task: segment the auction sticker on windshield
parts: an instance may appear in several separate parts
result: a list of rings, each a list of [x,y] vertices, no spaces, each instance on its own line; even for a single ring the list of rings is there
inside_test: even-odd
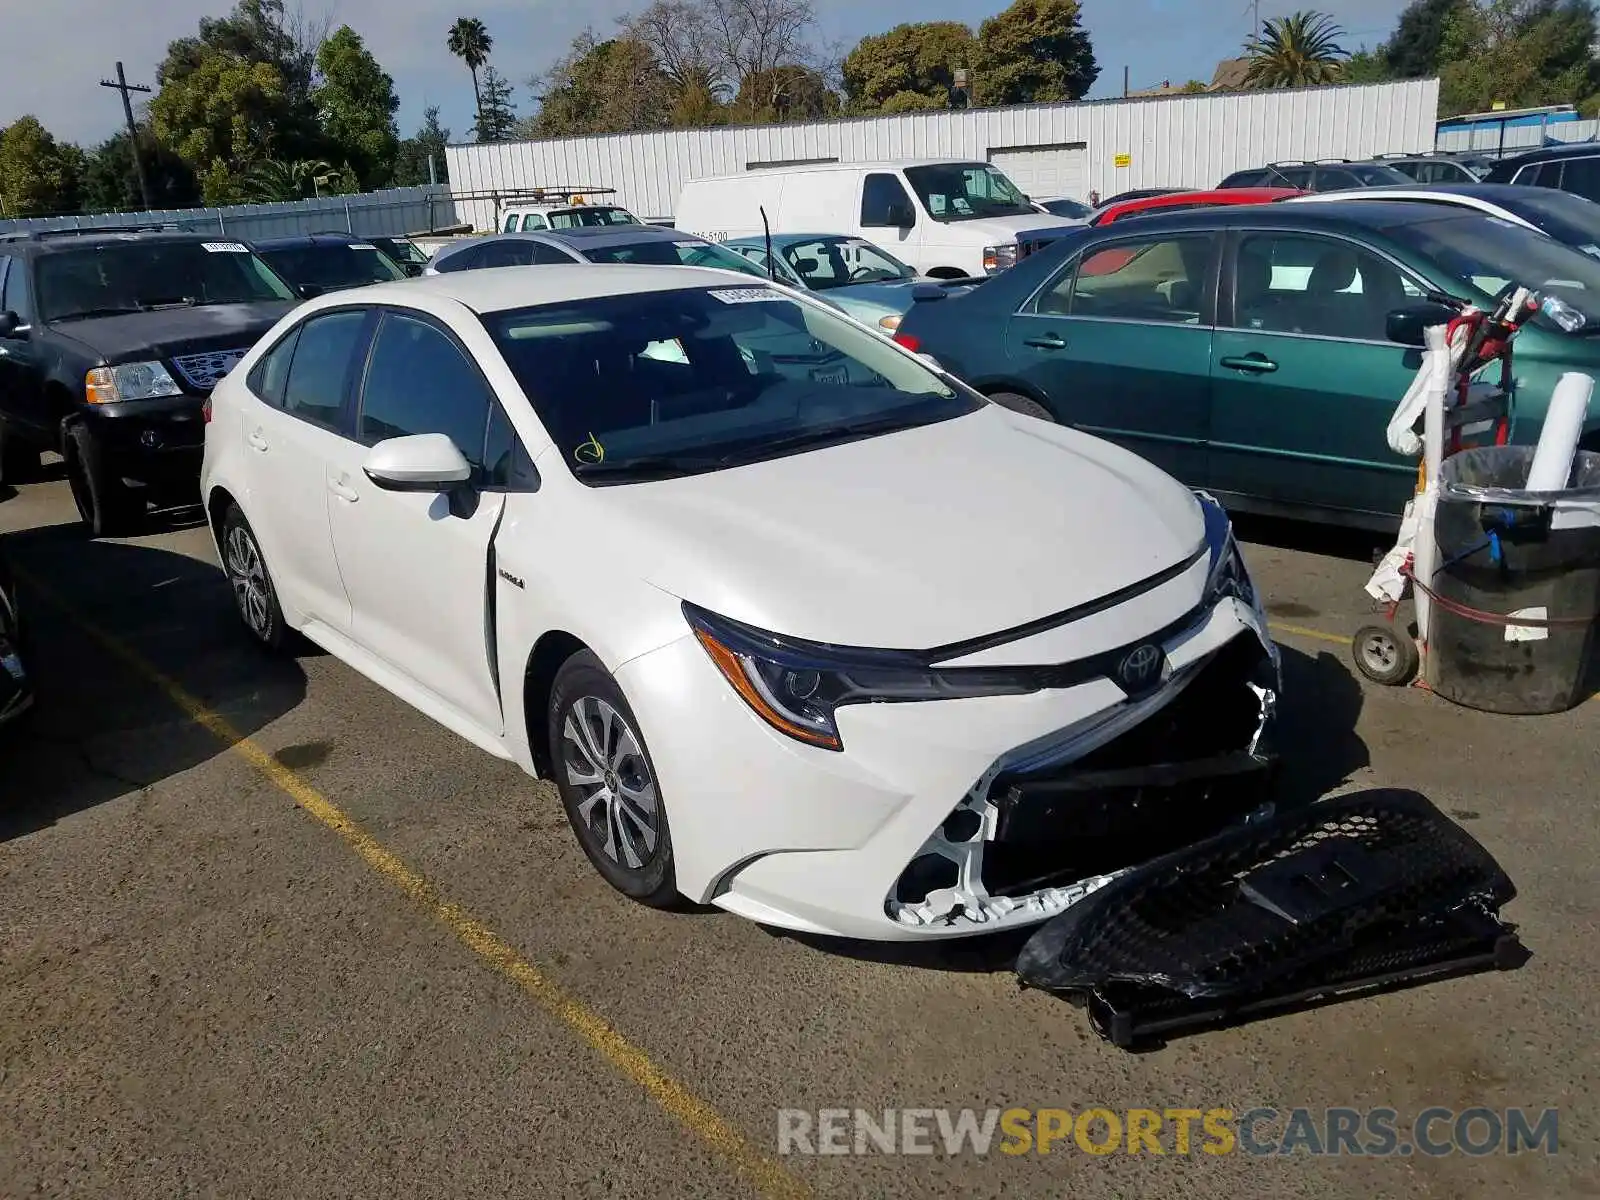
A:
[[[789,299],[785,295],[762,288],[741,288],[737,289],[712,289],[709,294],[724,303],[731,304],[765,302],[781,302]]]
[[[213,253],[233,253],[246,254],[250,252],[244,244],[236,242],[206,242],[202,244],[204,250]]]

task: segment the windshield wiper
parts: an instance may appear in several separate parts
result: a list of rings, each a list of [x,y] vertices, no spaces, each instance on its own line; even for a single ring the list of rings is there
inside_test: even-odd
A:
[[[725,464],[720,460],[701,456],[670,454],[658,454],[591,462],[579,462],[572,467],[574,474],[582,478],[671,478],[716,469]]]
[[[141,311],[155,311],[165,309],[195,307],[198,303],[198,298],[187,296],[140,299],[139,304]]]
[[[52,321],[60,321],[91,318],[136,313],[144,311],[140,306],[108,306],[74,311],[52,317]]]

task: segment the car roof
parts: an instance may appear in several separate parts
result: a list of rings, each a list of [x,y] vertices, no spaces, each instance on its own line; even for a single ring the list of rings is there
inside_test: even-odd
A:
[[[699,267],[576,263],[544,265],[533,268],[521,266],[488,268],[426,276],[347,289],[306,305],[305,309],[358,304],[405,304],[409,300],[419,301],[418,307],[428,308],[427,300],[459,303],[476,313],[485,314],[533,306],[605,297],[681,290],[699,287],[763,286],[761,281],[739,273]]]
[[[1438,207],[1410,201],[1346,199],[1313,203],[1283,203],[1219,206],[1168,213],[1152,212],[1123,228],[1118,222],[1093,228],[1114,235],[1121,233],[1132,235],[1167,229],[1213,228],[1219,225],[1289,226],[1305,228],[1326,228],[1334,232],[1352,225],[1380,229],[1441,219]]]
[[[1592,141],[1583,141],[1538,147],[1520,154],[1504,157],[1496,161],[1495,167],[1504,167],[1553,160],[1575,155],[1600,155],[1600,142]]]
[[[86,229],[80,233],[53,235],[48,231],[36,240],[25,236],[9,239],[0,238],[0,254],[16,255],[26,248],[41,253],[59,252],[87,246],[103,246],[117,244],[159,244],[211,242],[235,239],[184,231],[95,231]]]
[[[1140,212],[1157,212],[1164,208],[1197,205],[1219,206],[1266,203],[1304,194],[1302,189],[1279,187],[1235,187],[1186,191],[1166,192],[1107,203],[1094,214],[1096,224],[1113,224],[1112,218]]]
[[[371,244],[368,239],[342,233],[330,232],[254,240],[252,244],[256,250],[263,251],[320,246]]]

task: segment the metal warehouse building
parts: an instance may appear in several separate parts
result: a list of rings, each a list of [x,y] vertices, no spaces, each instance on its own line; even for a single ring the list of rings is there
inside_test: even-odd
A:
[[[783,125],[724,127],[447,147],[451,191],[459,197],[503,194],[539,186],[614,187],[617,201],[648,220],[670,217],[685,181],[789,164],[944,157],[994,162],[1032,197],[1108,195],[1135,187],[1210,186],[1234,170],[1285,159],[1358,158],[1384,152],[1431,150],[1435,140],[1438,81],[1424,80],[1385,84],[936,111]],[[494,200],[460,199],[461,216],[484,230],[495,225]]]

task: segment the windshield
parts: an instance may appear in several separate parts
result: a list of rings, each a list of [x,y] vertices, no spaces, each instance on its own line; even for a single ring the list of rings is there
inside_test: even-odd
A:
[[[765,276],[767,272],[767,256],[763,240],[760,245],[741,242],[722,244],[727,248],[760,267],[759,274]],[[773,275],[786,284],[804,290],[808,287],[807,283],[798,276],[780,253],[773,257]]]
[[[1518,194],[1511,198],[1498,201],[1504,208],[1534,225],[1556,239],[1593,256],[1600,257],[1600,204],[1574,193],[1553,189],[1528,187],[1514,189]]]
[[[1394,226],[1385,232],[1398,243],[1409,246],[1437,263],[1454,279],[1492,297],[1514,282],[1544,295],[1555,294],[1590,317],[1600,316],[1600,261],[1554,239],[1491,216],[1471,213]],[[1556,328],[1541,314],[1533,319],[1547,328]]]
[[[1041,206],[1053,215],[1067,218],[1080,219],[1088,217],[1094,210],[1089,206],[1075,200],[1063,198],[1043,202]]]
[[[640,224],[637,218],[623,208],[612,206],[581,206],[570,209],[552,212],[548,215],[550,227],[556,229],[634,224]]]
[[[1397,185],[1406,185],[1416,182],[1412,177],[1397,169],[1387,165],[1365,164],[1353,164],[1339,168],[1355,175],[1366,186]]]
[[[1002,172],[986,164],[951,163],[905,168],[904,173],[925,209],[935,220],[945,222],[1004,216],[1038,214],[1017,188]]]
[[[428,256],[412,242],[396,239],[382,238],[375,240],[375,244],[396,263],[403,264],[407,262],[422,265],[427,265]]]
[[[586,259],[593,262],[652,265],[678,265],[723,269],[767,279],[766,268],[719,244],[696,240],[671,240],[662,238],[635,243],[579,249]]]
[[[611,296],[487,315],[483,321],[570,468],[588,484],[615,483],[710,471],[976,412],[983,401],[951,386],[917,359],[829,310],[762,285],[730,285]]]
[[[822,291],[856,284],[906,280],[917,277],[913,269],[870,243],[858,238],[830,237],[788,244],[780,252],[782,257],[809,289]]]
[[[324,243],[263,250],[260,254],[273,269],[295,287],[313,286],[327,292],[404,278],[406,274],[390,259],[370,243]]]
[[[210,305],[293,300],[295,295],[242,242],[130,241],[88,245],[41,254],[37,270],[39,314],[46,323],[83,316],[133,312],[169,305]]]

